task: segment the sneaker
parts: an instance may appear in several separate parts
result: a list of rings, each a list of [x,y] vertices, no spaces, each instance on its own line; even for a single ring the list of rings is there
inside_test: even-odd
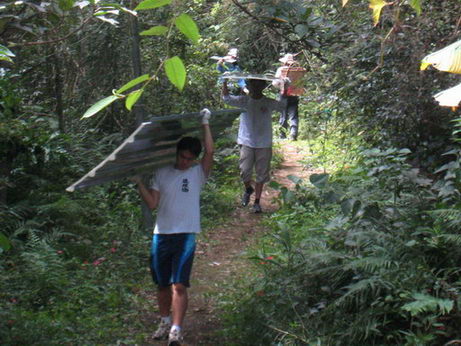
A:
[[[262,211],[261,207],[259,203],[255,203],[253,206],[253,212],[256,213],[262,213]]]
[[[169,333],[168,342],[168,346],[180,346],[183,339],[181,333],[181,331],[177,329],[172,329]]]
[[[161,320],[159,325],[156,331],[153,335],[153,339],[158,340],[165,340],[168,338],[169,332],[171,328],[171,323],[166,322],[162,320]]]
[[[245,191],[242,197],[242,206],[246,207],[249,203],[251,194],[254,192],[254,189],[251,187],[249,192]]]

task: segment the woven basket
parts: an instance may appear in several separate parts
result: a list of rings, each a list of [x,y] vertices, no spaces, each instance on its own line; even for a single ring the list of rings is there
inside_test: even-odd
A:
[[[306,69],[302,67],[297,67],[292,66],[288,67],[282,67],[281,72],[281,78],[289,78],[290,82],[285,90],[285,88],[282,89],[282,94],[289,96],[299,96],[303,95],[305,90],[302,85],[302,79],[306,71]]]

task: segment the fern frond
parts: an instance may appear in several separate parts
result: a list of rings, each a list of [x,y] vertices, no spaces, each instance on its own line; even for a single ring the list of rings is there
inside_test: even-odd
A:
[[[439,298],[427,294],[421,293],[416,292],[411,295],[414,301],[406,304],[401,307],[402,310],[410,312],[411,316],[416,316],[423,313],[430,312],[436,312],[441,314],[445,314],[449,313],[453,310],[454,306],[454,302],[452,300]]]
[[[387,292],[394,289],[394,286],[391,282],[385,281],[379,276],[375,276],[360,280],[345,287],[344,288],[347,292],[338,299],[337,299],[335,303],[338,307],[343,305],[348,306],[352,303],[357,306],[363,305],[378,296],[383,294],[383,292]]]
[[[389,270],[393,267],[397,268],[400,264],[396,261],[391,260],[385,257],[380,257],[366,256],[368,257],[359,258],[354,260],[350,262],[345,265],[345,269],[356,271],[361,271],[365,270],[366,272],[373,273],[379,272],[383,269]]]
[[[433,216],[435,221],[441,223],[445,225],[450,229],[454,229],[458,231],[461,226],[461,210],[459,209],[454,208],[450,208],[448,209],[440,209],[429,212],[429,214]]]
[[[452,245],[457,247],[461,247],[461,234],[441,234],[440,236],[443,240]]]

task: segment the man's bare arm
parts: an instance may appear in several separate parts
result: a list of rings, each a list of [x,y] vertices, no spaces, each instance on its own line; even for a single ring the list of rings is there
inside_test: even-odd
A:
[[[200,113],[202,114],[203,137],[204,145],[204,154],[201,161],[202,168],[206,177],[208,177],[211,171],[213,163],[214,144],[209,124],[209,120],[212,113],[207,109],[203,109]]]
[[[140,176],[136,176],[130,179],[137,184],[139,194],[146,204],[151,210],[157,208],[160,196],[160,192],[156,190],[150,189],[147,188],[143,182],[141,177]]]

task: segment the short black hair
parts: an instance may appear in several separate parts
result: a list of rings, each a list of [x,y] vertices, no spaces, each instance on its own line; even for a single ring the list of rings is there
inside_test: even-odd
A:
[[[198,138],[194,137],[183,137],[177,144],[177,152],[187,150],[197,157],[199,156],[202,150],[202,146],[201,142]]]

